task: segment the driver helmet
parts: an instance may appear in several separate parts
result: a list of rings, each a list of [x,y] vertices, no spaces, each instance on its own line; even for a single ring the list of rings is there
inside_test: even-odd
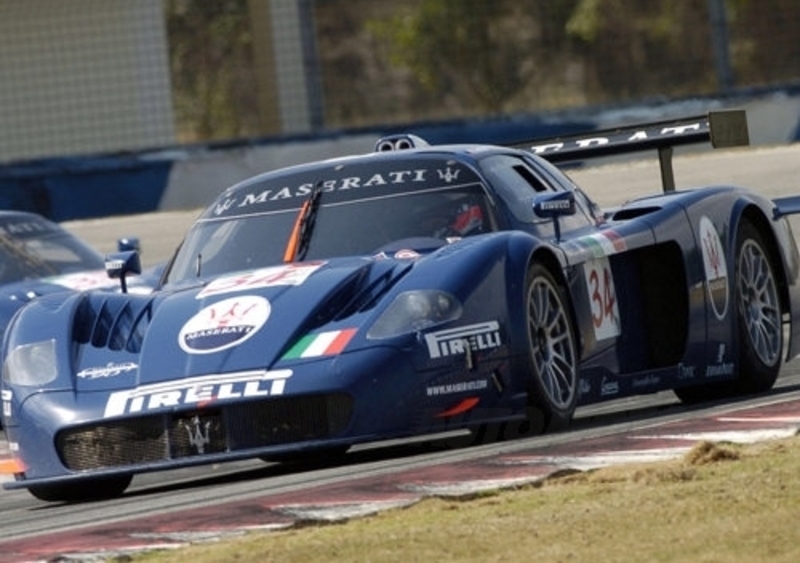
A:
[[[454,204],[455,206],[449,212],[441,215],[442,219],[439,227],[432,233],[435,238],[462,237],[481,232],[483,228],[484,218],[482,207],[475,201],[470,200],[466,201],[463,200]]]
[[[451,229],[456,232],[461,236],[465,236],[469,234],[480,232],[482,230],[484,221],[483,212],[481,206],[474,203],[465,203],[460,204],[455,213]]]

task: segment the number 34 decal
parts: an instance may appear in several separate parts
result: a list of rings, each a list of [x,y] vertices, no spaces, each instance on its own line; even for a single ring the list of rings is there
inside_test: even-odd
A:
[[[584,263],[584,269],[591,308],[592,318],[596,340],[602,340],[615,337],[620,334],[620,323],[615,288],[608,258],[603,257]]]

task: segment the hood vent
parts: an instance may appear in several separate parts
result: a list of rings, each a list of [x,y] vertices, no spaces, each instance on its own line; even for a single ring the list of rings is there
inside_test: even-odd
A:
[[[366,311],[374,307],[378,300],[395,285],[410,268],[410,265],[406,265],[401,268],[391,268],[372,280],[364,280],[368,271],[366,270],[360,275],[358,281],[341,293],[348,293],[349,299],[343,303],[343,299],[334,299],[327,306],[333,306],[335,302],[339,303],[331,320],[340,321],[354,314]],[[345,296],[341,294],[340,298]]]
[[[109,294],[107,295],[92,295],[83,300],[74,318],[73,334],[75,341],[81,344],[89,344],[94,347],[134,353],[139,353],[152,317],[152,299],[132,299],[128,296]]]
[[[373,278],[374,268],[364,268],[360,270],[327,298],[320,306],[314,315],[310,328],[318,327],[331,322],[341,321],[355,314],[366,311],[374,307],[380,297],[386,293],[410,269],[411,265],[403,265],[402,267],[388,268]]]

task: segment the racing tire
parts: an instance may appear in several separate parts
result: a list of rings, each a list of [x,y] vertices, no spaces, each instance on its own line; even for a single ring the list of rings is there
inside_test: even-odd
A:
[[[566,293],[549,270],[541,264],[533,264],[528,271],[525,296],[525,310],[528,356],[528,398],[530,433],[539,433],[563,429],[569,425],[577,404],[579,388],[579,362],[577,341],[569,303]]]
[[[737,375],[735,380],[676,389],[675,394],[687,404],[767,391],[773,387],[779,373],[784,344],[781,303],[778,291],[773,260],[759,230],[749,221],[743,219],[737,232],[734,274],[734,300],[736,329],[738,338]]]
[[[775,274],[775,267],[768,249],[759,231],[749,222],[743,221],[738,232],[735,274],[735,294],[736,314],[739,348],[739,373],[734,385],[734,392],[739,394],[764,392],[772,388],[780,371],[784,342],[781,304]]]
[[[132,480],[132,474],[122,476],[83,480],[78,482],[47,485],[36,485],[28,488],[29,492],[37,499],[50,502],[83,502],[112,499],[121,496],[130,484]]]

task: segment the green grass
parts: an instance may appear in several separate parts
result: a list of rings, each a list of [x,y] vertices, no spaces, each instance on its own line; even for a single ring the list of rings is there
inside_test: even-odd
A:
[[[201,544],[166,552],[150,552],[133,560],[162,563],[244,561],[308,562],[313,561],[384,562],[476,561],[615,562],[800,562],[800,437],[748,446],[700,443],[678,461],[619,466],[550,478],[538,484],[460,500],[431,498],[406,508],[337,524],[303,526],[276,532],[254,532],[233,540]]]

